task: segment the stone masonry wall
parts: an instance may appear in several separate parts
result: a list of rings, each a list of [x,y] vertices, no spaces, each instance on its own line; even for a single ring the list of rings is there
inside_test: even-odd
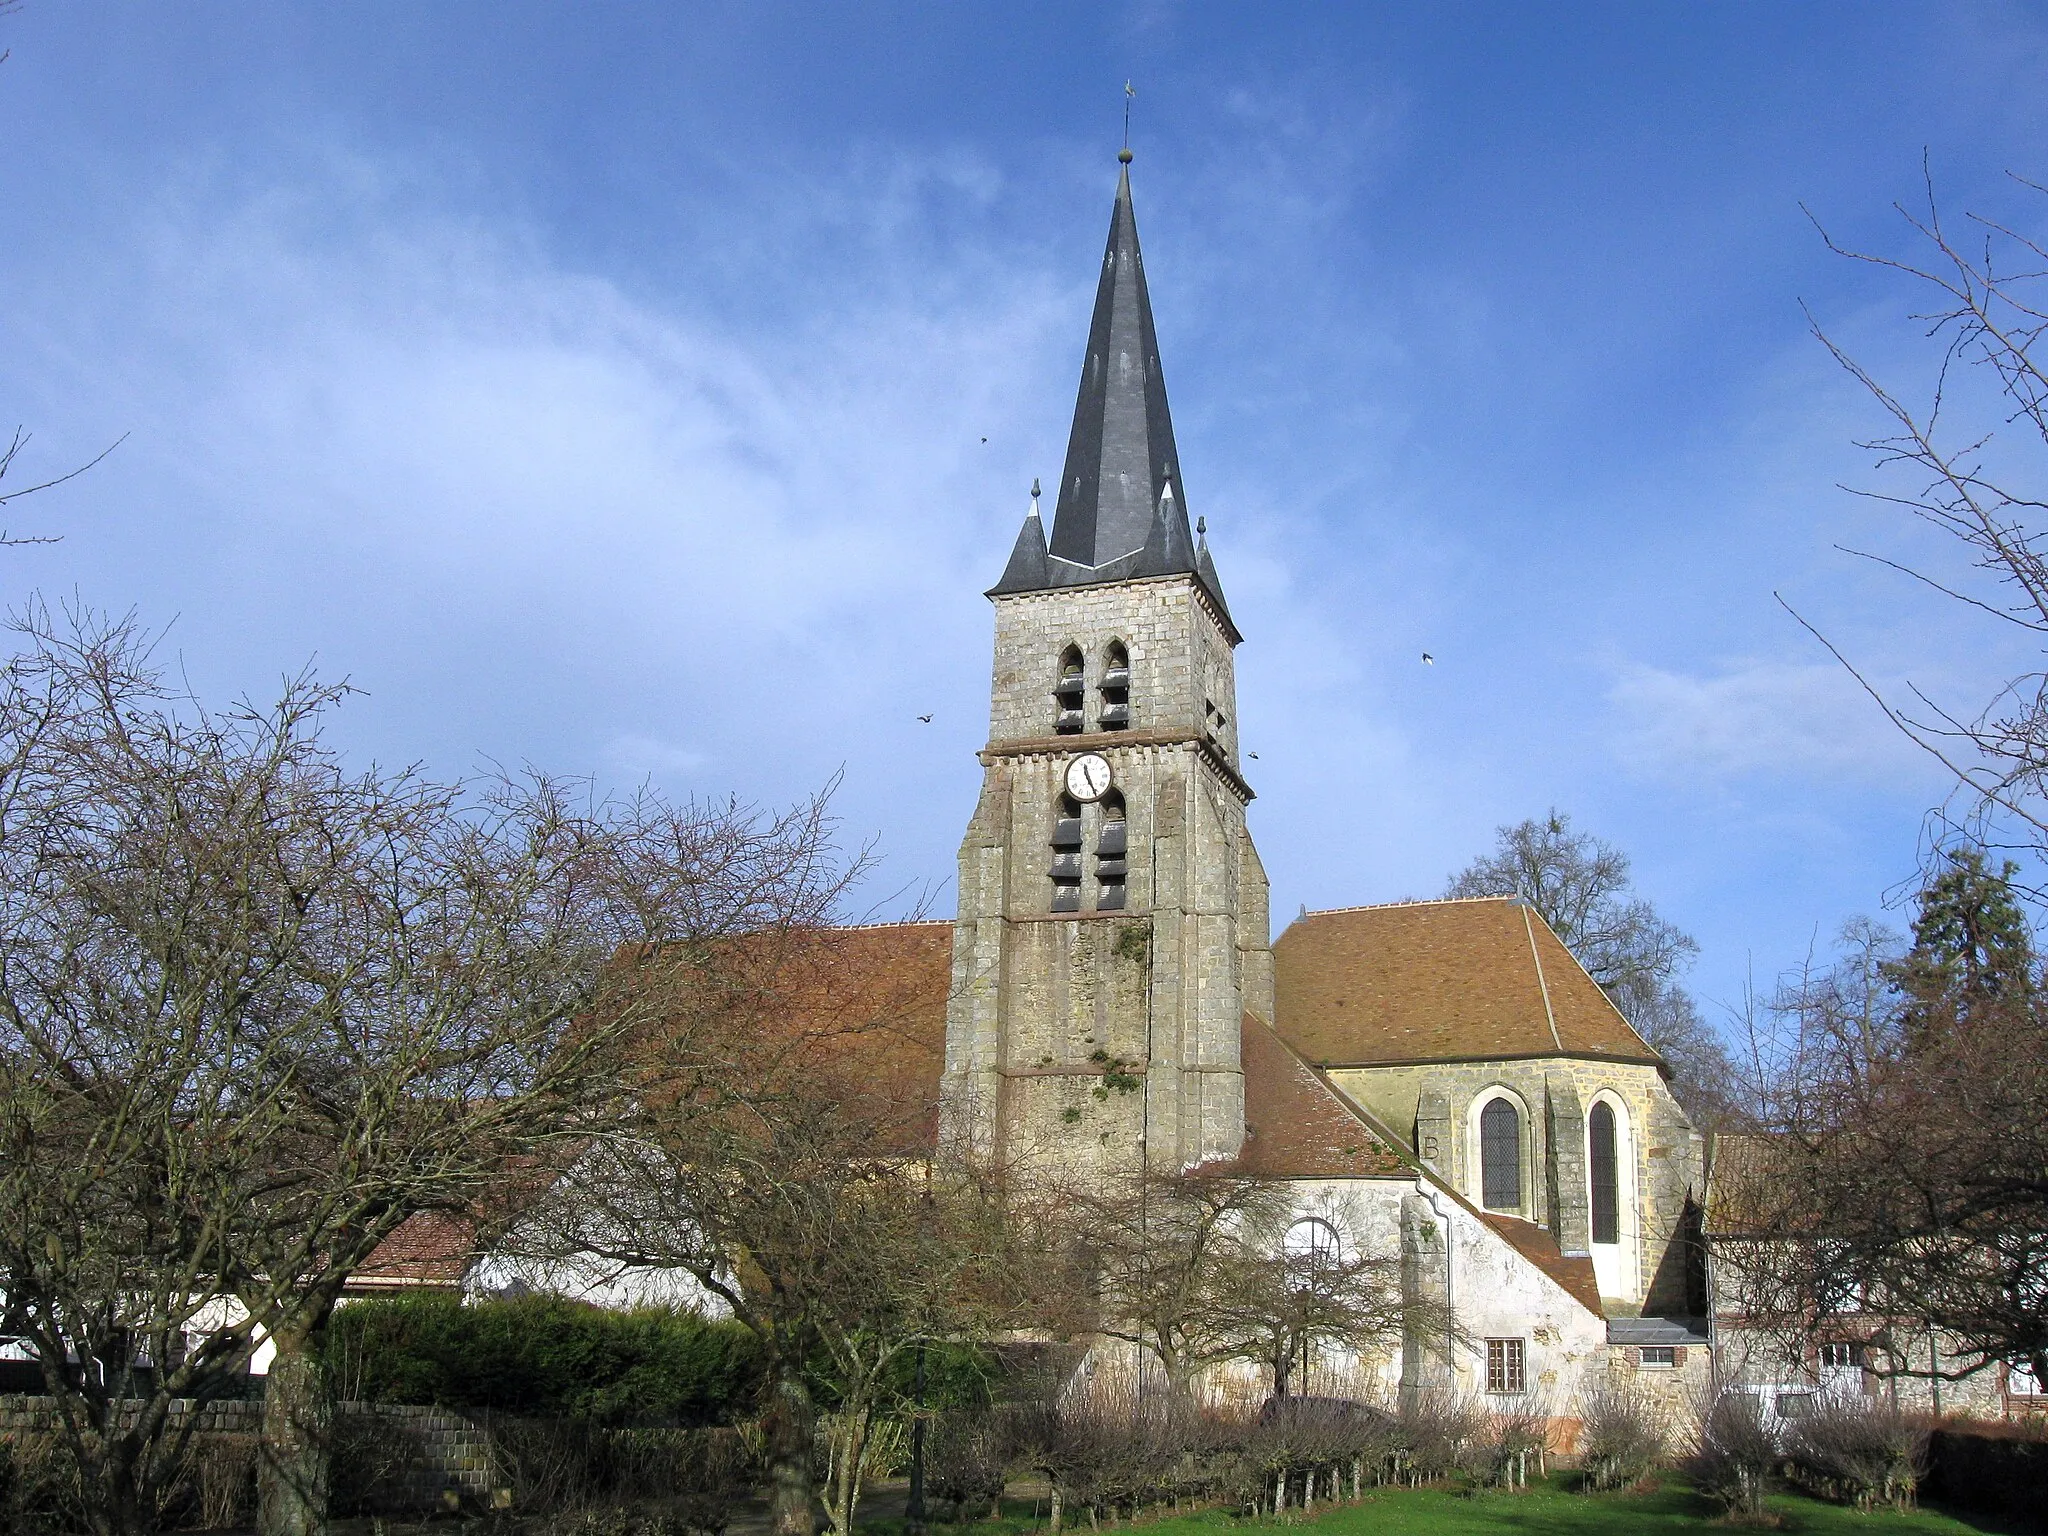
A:
[[[403,1430],[412,1442],[417,1456],[395,1493],[403,1505],[423,1509],[440,1505],[448,1492],[474,1506],[485,1502],[493,1486],[492,1461],[488,1439],[481,1427],[458,1415],[431,1407],[345,1402],[336,1406],[340,1419],[373,1418]],[[0,1442],[53,1432],[55,1409],[50,1398],[35,1396],[0,1396]],[[255,1434],[261,1432],[263,1405],[260,1400],[229,1400],[198,1405],[198,1434]],[[174,1417],[196,1411],[190,1402],[173,1405]]]
[[[1438,1063],[1332,1070],[1332,1080],[1404,1137],[1424,1141],[1414,1149],[1471,1201],[1481,1198],[1474,1106],[1493,1088],[1505,1088],[1526,1110],[1524,1160],[1525,1215],[1549,1229],[1566,1251],[1585,1251],[1584,1118],[1603,1089],[1625,1109],[1633,1162],[1635,1225],[1635,1284],[1615,1309],[1674,1314],[1686,1311],[1684,1248],[1686,1201],[1703,1191],[1702,1144],[1654,1066],[1559,1057],[1543,1059]],[[1569,1101],[1553,1089],[1568,1084],[1578,1109],[1569,1147],[1556,1147],[1555,1104]],[[1554,1189],[1549,1175],[1555,1149],[1560,1176]]]
[[[1243,1137],[1240,1019],[1246,1008],[1272,1013],[1265,873],[1250,845],[1237,769],[1232,639],[1191,577],[1174,576],[997,598],[990,736],[982,795],[961,847],[943,1110],[948,1144],[1018,1155],[1046,1146],[1075,1161],[1175,1166],[1237,1153]],[[1084,748],[1110,760],[1127,834],[1123,907],[1102,909],[1097,847],[1106,818],[1099,803],[1082,807],[1081,911],[1052,913],[1051,844],[1068,761]],[[1071,644],[1084,654],[1086,734],[1059,737],[1054,691],[1061,656]],[[1112,643],[1123,646],[1131,669],[1129,730],[1099,732],[1100,678]]]

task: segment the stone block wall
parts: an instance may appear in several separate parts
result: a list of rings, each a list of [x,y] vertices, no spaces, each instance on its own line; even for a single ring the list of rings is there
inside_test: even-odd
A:
[[[1621,1310],[1634,1309],[1657,1315],[1684,1315],[1695,1299],[1687,1295],[1688,1200],[1703,1193],[1703,1145],[1654,1066],[1557,1057],[1525,1060],[1473,1061],[1336,1069],[1330,1073],[1335,1083],[1410,1142],[1417,1154],[1472,1202],[1482,1198],[1474,1106],[1492,1089],[1506,1089],[1525,1111],[1524,1215],[1548,1229],[1567,1253],[1588,1251],[1585,1118],[1599,1094],[1611,1094],[1625,1111],[1633,1164],[1633,1186],[1623,1191],[1634,1203],[1634,1280],[1630,1294],[1613,1298]]]
[[[427,1509],[441,1505],[449,1492],[473,1507],[486,1503],[494,1484],[489,1438],[478,1425],[459,1415],[431,1407],[344,1402],[336,1407],[344,1432],[350,1419],[375,1419],[405,1432],[416,1455],[391,1491],[396,1502],[408,1508]],[[188,1402],[173,1404],[173,1417],[197,1415],[199,1434],[261,1434],[263,1407],[261,1400],[233,1400],[194,1405]],[[0,1441],[50,1434],[56,1430],[55,1406],[50,1398],[37,1396],[0,1396]]]
[[[1061,654],[1070,643],[1082,651],[1087,686],[1084,710],[1092,731],[1100,701],[1099,684],[1109,646],[1116,641],[1127,649],[1130,668],[1131,730],[1169,729],[1209,734],[1236,769],[1237,739],[1232,643],[1192,576],[1171,576],[997,597],[989,741],[993,744],[1054,735],[1057,716],[1053,698]]]

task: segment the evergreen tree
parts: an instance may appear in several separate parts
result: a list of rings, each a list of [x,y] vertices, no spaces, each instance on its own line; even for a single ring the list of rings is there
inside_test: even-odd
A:
[[[1980,849],[1966,848],[1946,853],[1944,868],[1923,886],[1910,949],[1894,968],[1893,981],[1905,1001],[1903,1022],[1908,1045],[1924,1039],[1928,1031],[1950,1031],[1959,1019],[2026,1002],[2033,990],[2033,938],[2010,882],[2018,867],[2009,861],[1993,872]]]

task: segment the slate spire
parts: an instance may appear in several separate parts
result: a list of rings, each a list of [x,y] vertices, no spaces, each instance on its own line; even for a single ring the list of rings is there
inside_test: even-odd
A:
[[[990,595],[1181,573],[1196,575],[1221,609],[1223,603],[1212,562],[1199,561],[1186,506],[1133,208],[1126,148],[1118,182],[1051,533],[1048,541],[1033,505],[1007,568]]]
[[[1120,173],[1083,365],[1063,476],[1058,490],[1050,551],[1055,558],[1098,569],[1145,546],[1161,495],[1173,473],[1177,459],[1126,166]]]

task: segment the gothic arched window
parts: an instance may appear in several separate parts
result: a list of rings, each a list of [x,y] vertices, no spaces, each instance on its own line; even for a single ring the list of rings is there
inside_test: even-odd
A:
[[[1488,1210],[1519,1211],[1522,1205],[1521,1136],[1521,1117],[1514,1103],[1505,1097],[1497,1096],[1485,1104],[1479,1119],[1482,1203]]]
[[[1615,1114],[1611,1106],[1599,1101],[1593,1107],[1588,1118],[1591,1236],[1594,1243],[1613,1244],[1620,1242],[1620,1182]]]
[[[1097,842],[1095,871],[1097,883],[1096,910],[1121,910],[1126,903],[1127,852],[1128,844],[1125,804],[1121,794],[1112,790],[1099,801],[1101,818]]]
[[[1120,642],[1112,642],[1106,651],[1102,676],[1100,726],[1102,730],[1118,730],[1128,728],[1130,721],[1130,670],[1127,648]]]
[[[1309,1267],[1329,1266],[1340,1262],[1342,1253],[1342,1239],[1333,1224],[1321,1218],[1307,1217],[1296,1221],[1288,1229],[1283,1240],[1284,1251],[1288,1259]]]
[[[1084,665],[1081,650],[1070,644],[1062,653],[1058,664],[1054,694],[1057,732],[1063,734],[1079,733],[1084,727]]]
[[[1080,908],[1080,892],[1082,873],[1082,808],[1068,796],[1061,795],[1056,803],[1055,821],[1050,846],[1051,912],[1078,912]]]

